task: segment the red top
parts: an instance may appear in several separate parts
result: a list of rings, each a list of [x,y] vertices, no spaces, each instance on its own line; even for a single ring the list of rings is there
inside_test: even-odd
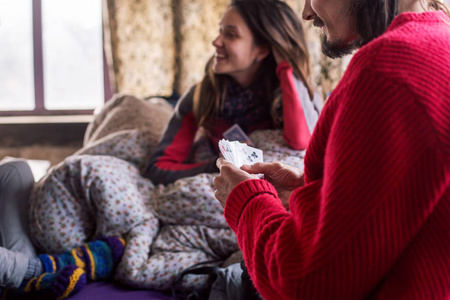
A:
[[[284,209],[272,185],[262,180],[249,180],[238,185],[229,196],[225,208],[225,216],[230,227],[236,232],[250,276],[264,299],[366,299],[369,295],[376,299],[450,299],[450,37],[450,19],[442,12],[428,12],[423,14],[405,13],[397,17],[384,34],[361,49],[354,56],[343,78],[327,102],[317,124],[305,157],[305,186],[294,191],[290,199],[290,213]]]

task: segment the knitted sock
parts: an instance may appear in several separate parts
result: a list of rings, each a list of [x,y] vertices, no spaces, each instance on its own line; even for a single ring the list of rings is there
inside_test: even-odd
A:
[[[74,265],[68,265],[56,273],[44,273],[38,277],[34,277],[29,280],[25,280],[18,289],[14,290],[14,294],[13,297],[19,294],[28,293],[32,293],[32,295],[43,299],[64,299],[77,293],[85,286],[87,280],[85,272],[82,268]]]
[[[29,258],[28,262],[28,266],[25,274],[22,280],[23,281],[27,281],[32,278],[40,276],[43,272],[43,266],[41,260],[37,258]],[[14,294],[15,288],[4,288],[0,287],[0,300],[4,300],[9,299],[11,298],[10,294]]]
[[[112,275],[114,269],[117,265],[124,251],[125,242],[123,239],[116,237],[105,237],[85,244],[82,246],[57,255],[47,255],[49,254],[38,255],[44,266],[44,272],[51,273],[55,273],[68,265],[75,265],[85,270],[88,280],[97,280],[106,279]]]

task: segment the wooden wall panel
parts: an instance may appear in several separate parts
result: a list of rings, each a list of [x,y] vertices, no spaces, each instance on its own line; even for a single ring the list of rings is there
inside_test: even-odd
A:
[[[201,80],[204,75],[205,66],[209,58],[215,53],[215,49],[212,45],[212,41],[217,37],[219,30],[219,22],[222,15],[230,1],[228,0],[180,0],[180,3],[178,12],[180,20],[179,34],[180,38],[177,42],[180,42],[179,65],[179,77],[177,90],[182,93]]]
[[[110,18],[112,49],[117,91],[123,93],[129,93],[139,97],[145,97],[153,95],[159,95],[168,96],[172,94],[175,71],[175,52],[173,18],[172,0],[108,0],[108,10]]]

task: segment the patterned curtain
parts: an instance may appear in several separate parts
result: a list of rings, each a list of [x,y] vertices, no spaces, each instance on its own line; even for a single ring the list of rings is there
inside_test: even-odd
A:
[[[139,97],[145,97],[157,95],[164,96],[170,96],[174,91],[180,95],[202,78],[206,61],[215,53],[211,42],[218,35],[218,21],[231,0],[105,0],[105,49],[107,53],[107,58],[114,76],[116,92],[123,93],[129,93]],[[334,88],[342,76],[350,58],[333,60],[326,58],[320,51],[320,30],[312,26],[311,22],[304,22],[307,42],[311,58],[311,64],[313,76],[313,82],[318,90],[326,97]],[[287,2],[300,17],[305,0],[287,0]]]

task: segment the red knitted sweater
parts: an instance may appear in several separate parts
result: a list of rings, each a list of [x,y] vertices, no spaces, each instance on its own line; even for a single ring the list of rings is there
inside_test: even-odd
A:
[[[371,295],[375,299],[450,299],[450,20],[443,12],[429,12],[421,14],[403,13],[394,20],[385,34],[365,46],[356,53],[340,83],[327,102],[313,134],[305,159],[305,186],[294,191],[290,199],[290,213],[284,209],[272,185],[262,180],[249,180],[238,185],[229,196],[225,209],[226,220],[236,233],[251,277],[257,289],[265,299],[364,299]]]

